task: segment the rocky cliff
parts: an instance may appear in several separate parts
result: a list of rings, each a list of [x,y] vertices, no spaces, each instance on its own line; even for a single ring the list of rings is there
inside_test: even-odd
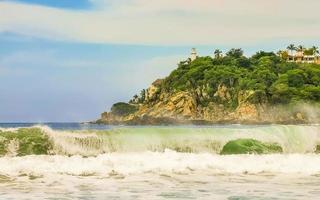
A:
[[[105,112],[97,122],[109,124],[181,124],[201,124],[224,123],[251,123],[255,124],[266,123],[318,123],[320,112],[318,99],[315,100],[298,98],[300,93],[292,94],[286,93],[285,89],[292,91],[297,88],[290,86],[290,77],[284,82],[278,83],[281,79],[283,72],[273,72],[273,66],[263,66],[264,64],[277,66],[274,62],[279,62],[278,65],[287,65],[280,60],[272,61],[279,58],[272,54],[257,59],[256,66],[250,66],[246,68],[232,68],[234,64],[216,64],[217,60],[209,58],[199,58],[192,62],[190,61],[181,62],[177,70],[173,71],[167,78],[157,80],[147,89],[142,91],[140,95],[135,95],[134,98],[127,103],[116,104],[112,107],[111,112]],[[313,90],[312,95],[318,95],[317,91]],[[320,66],[311,66],[313,67],[320,71]],[[291,97],[287,101],[283,101],[287,98],[286,94]],[[315,76],[320,79],[320,72]],[[304,91],[302,84],[299,89]],[[255,62],[252,58],[248,62]],[[258,67],[260,72],[253,68]],[[257,81],[251,87],[253,81]],[[309,82],[306,88],[310,87]],[[243,57],[231,59],[238,59],[243,58]],[[249,82],[244,84],[245,81]]]
[[[199,97],[189,92],[165,93],[157,93],[160,88],[153,84],[146,90],[148,100],[142,103],[132,103],[128,104],[137,108],[135,112],[125,115],[119,115],[112,112],[104,112],[98,122],[108,124],[127,124],[131,125],[142,124],[197,124],[234,123],[253,124],[276,123],[290,124],[293,123],[319,123],[320,110],[309,104],[285,105],[281,105],[255,104],[250,101],[250,97],[254,95],[256,91],[240,91],[237,96],[238,105],[233,109],[228,106],[230,102],[231,96],[229,89],[222,84],[214,95],[220,99],[220,102],[210,102],[205,106],[199,104]],[[201,97],[206,94],[200,93]]]

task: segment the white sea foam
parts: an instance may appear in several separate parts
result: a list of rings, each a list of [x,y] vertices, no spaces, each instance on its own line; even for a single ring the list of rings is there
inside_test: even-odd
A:
[[[305,126],[298,125],[294,126],[277,125],[263,126],[240,126],[210,127],[168,127],[118,128],[106,131],[87,130],[83,131],[67,131],[56,130],[43,126],[35,126],[42,130],[43,134],[48,135],[54,146],[54,155],[30,155],[22,157],[0,157],[0,199],[43,199],[47,198],[58,199],[163,199],[257,199],[298,199],[317,199],[319,195],[320,156],[312,153],[319,142],[319,125]],[[217,154],[226,142],[239,138],[251,138],[266,142],[274,142],[280,144],[284,150],[284,154],[262,155],[229,155],[223,156]],[[13,156],[17,151],[18,145],[16,140],[12,140],[7,146]],[[0,129],[4,131],[18,131],[14,129]],[[186,153],[176,152],[185,150],[192,153]],[[0,138],[0,142],[6,138]]]
[[[28,174],[40,176],[48,176],[56,174],[60,174],[85,176],[90,175],[105,176],[105,177],[116,174],[128,175],[132,174],[149,173],[195,173],[199,172],[232,174],[235,173],[248,173],[252,174],[263,173],[289,173],[316,174],[320,174],[320,156],[312,154],[266,155],[236,155],[224,156],[208,154],[179,153],[168,150],[162,153],[153,152],[135,153],[119,153],[105,154],[94,157],[84,158],[80,156],[74,156],[70,157],[64,156],[36,156],[14,157],[4,157],[0,158],[0,174],[10,176],[18,176],[22,174]]]

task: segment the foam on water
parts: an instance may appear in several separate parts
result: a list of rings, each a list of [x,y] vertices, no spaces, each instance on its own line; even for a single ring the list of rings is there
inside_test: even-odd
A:
[[[316,174],[320,174],[320,156],[312,154],[264,155],[234,155],[224,156],[208,154],[179,153],[168,150],[162,153],[156,152],[132,153],[121,153],[103,154],[96,157],[85,158],[80,156],[50,156],[46,155],[42,156],[6,157],[0,158],[0,174],[11,176],[19,176],[23,174],[38,176],[53,176],[56,174],[60,174],[82,176],[90,176],[92,175],[104,177],[112,176],[116,174],[127,175],[146,173],[187,173],[208,172],[215,174],[230,174],[247,173],[251,174],[268,173],[287,173]]]
[[[42,134],[48,135],[54,149],[51,155],[29,155],[21,157],[15,155],[20,137],[6,142],[8,154],[0,158],[0,199],[142,199],[220,199],[317,199],[319,195],[320,156],[312,153],[319,142],[319,125],[313,125],[306,126],[294,125],[242,126],[189,127],[129,127],[115,128],[111,130],[55,130],[45,126],[39,126],[31,127],[40,129]],[[217,155],[222,147],[229,141],[241,138],[252,138],[263,142],[278,143],[284,150],[284,154],[258,155]],[[3,132],[19,132],[19,128],[12,129],[0,129]],[[2,137],[6,139],[11,137]]]

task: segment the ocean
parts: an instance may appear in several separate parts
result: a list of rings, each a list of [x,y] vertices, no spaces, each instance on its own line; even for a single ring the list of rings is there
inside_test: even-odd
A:
[[[320,155],[316,154],[317,147],[320,143],[320,125],[241,125],[191,126],[112,126],[91,124],[69,123],[1,123],[0,128],[0,199],[81,199],[85,200],[94,199],[139,199],[143,200],[172,199],[201,199],[205,200],[220,199],[238,200],[287,199],[318,199],[320,194]],[[275,143],[281,146],[283,152],[263,155],[251,154],[243,154],[221,155],[221,151],[227,143],[239,139],[252,139],[266,143]]]

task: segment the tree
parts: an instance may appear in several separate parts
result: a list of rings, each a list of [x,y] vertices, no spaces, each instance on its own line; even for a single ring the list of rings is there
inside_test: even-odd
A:
[[[126,116],[133,113],[137,111],[137,107],[136,107],[133,105],[128,104],[123,102],[121,102],[114,104],[111,108],[112,115],[113,114],[119,116]]]
[[[311,48],[307,48],[309,49],[306,49],[302,52],[304,52],[304,55],[314,55],[314,50]]]
[[[318,47],[314,46],[311,47],[313,54],[314,55],[319,54],[319,52]]]
[[[304,51],[304,55],[317,55],[319,52],[318,47],[314,46],[310,48],[304,48],[303,53]]]
[[[284,60],[287,60],[289,55],[288,56],[288,52],[287,51],[283,51],[281,50],[277,52],[277,55]]]
[[[301,45],[299,45],[296,50],[300,52],[303,52],[305,49],[306,48]]]
[[[220,58],[222,55],[222,51],[218,49],[217,48],[214,52],[215,58]]]
[[[290,55],[293,55],[293,51],[297,50],[296,49],[295,45],[294,44],[290,44],[287,48],[290,52]]]
[[[292,69],[294,70],[290,70],[286,73],[288,76],[288,85],[291,87],[299,87],[303,86],[305,77],[304,71],[300,69]]]
[[[233,48],[227,52],[226,55],[234,58],[239,58],[243,56],[243,50],[240,48],[234,49],[236,48]]]
[[[318,86],[307,86],[305,87],[304,87],[302,91],[305,96],[306,99],[310,99],[312,100],[319,101],[320,99],[320,87]]]
[[[215,95],[221,85],[223,85],[227,87],[232,98],[228,101],[226,106],[231,105],[236,105],[238,93],[241,91],[253,90],[255,94],[249,99],[255,102],[278,103],[288,103],[303,99],[313,101],[319,101],[320,70],[318,65],[314,64],[307,64],[290,62],[286,62],[285,58],[289,56],[287,50],[279,52],[282,59],[273,52],[269,52],[259,51],[251,57],[244,56],[242,49],[231,49],[226,56],[223,56],[218,59],[213,59],[210,57],[200,57],[192,63],[179,64],[178,68],[171,73],[165,80],[160,91],[164,91],[172,93],[180,91],[185,91],[195,95],[200,104],[206,101],[220,101]],[[206,98],[200,98],[203,93],[207,93]],[[215,51],[215,55],[220,55],[220,51]]]
[[[141,90],[140,94],[139,103],[143,103],[145,100],[146,94],[146,90],[144,89],[142,90]]]
[[[271,91],[271,99],[274,104],[281,103],[289,103],[292,95],[289,89],[288,82],[288,76],[285,74],[283,74],[279,76],[278,80],[273,83],[270,89]]]
[[[258,60],[263,57],[271,57],[276,56],[274,52],[270,52],[260,51],[256,53],[250,58]]]
[[[250,64],[250,59],[247,58],[243,56],[241,57],[240,57],[234,60],[235,61],[234,64],[235,65],[240,67],[249,68],[251,63]]]

